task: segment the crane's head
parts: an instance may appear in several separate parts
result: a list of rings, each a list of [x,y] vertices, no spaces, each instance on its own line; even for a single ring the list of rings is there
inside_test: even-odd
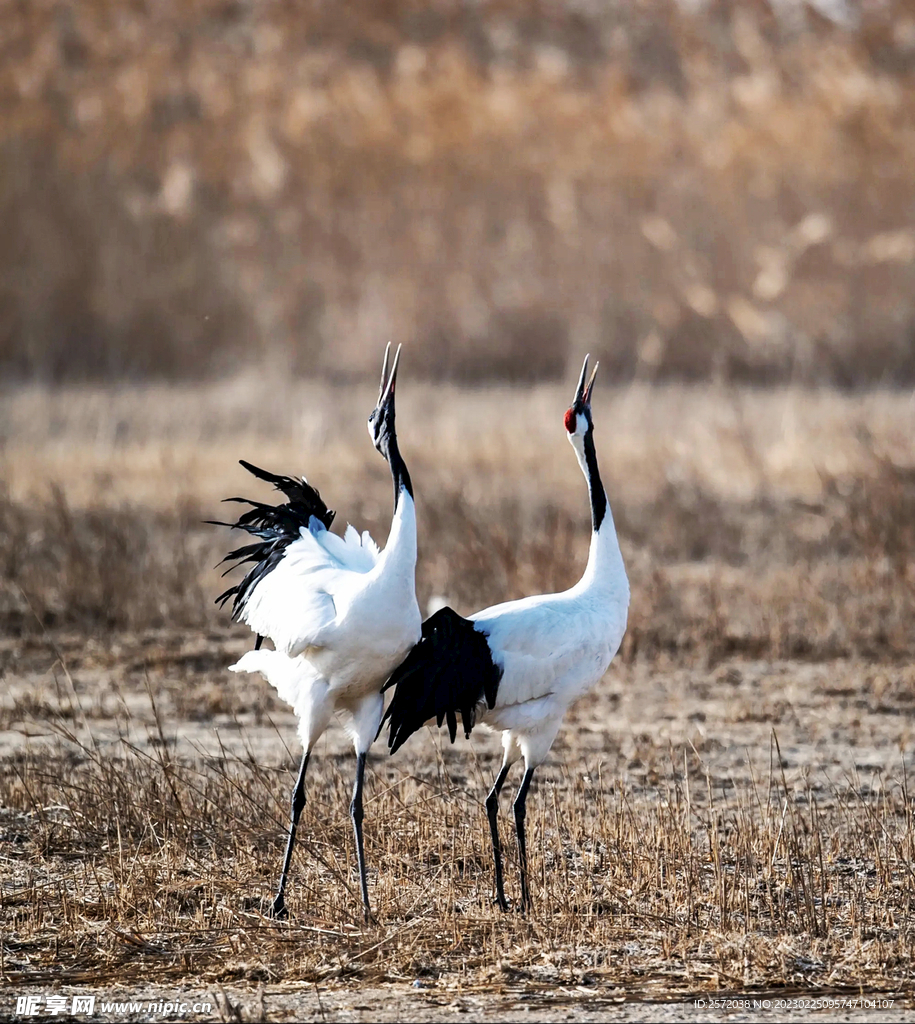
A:
[[[597,361],[589,379],[587,375],[589,356],[586,355],[572,405],[565,414],[564,422],[570,441],[583,437],[593,425],[591,414],[591,394],[599,363]]]
[[[379,452],[387,458],[387,449],[390,442],[395,436],[395,386],[401,345],[397,349],[389,373],[388,368],[391,344],[388,343],[385,352],[378,399],[375,407],[368,419],[368,431],[374,445]]]

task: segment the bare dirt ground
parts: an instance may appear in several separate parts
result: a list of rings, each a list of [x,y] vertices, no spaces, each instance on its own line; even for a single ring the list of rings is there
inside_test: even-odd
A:
[[[252,639],[209,608],[220,582],[211,568],[229,539],[202,525],[218,497],[242,489],[228,459],[266,449],[273,469],[308,463],[301,444],[318,452],[309,475],[348,519],[384,526],[390,486],[363,437],[322,441],[322,416],[354,420],[358,394],[279,423],[274,410],[223,390],[208,394],[53,395],[53,416],[37,392],[6,403],[0,654],[0,1016],[14,1016],[16,996],[94,993],[97,1019],[163,1019],[152,1010],[102,1009],[101,1002],[210,1001],[197,1020],[441,1020],[459,1013],[478,1020],[915,1019],[913,945],[913,669],[912,400],[905,396],[634,391],[605,398],[599,445],[634,589],[628,637],[606,679],[571,712],[528,801],[535,907],[529,918],[492,907],[489,839],[482,803],[497,762],[498,738],[477,734],[452,746],[430,729],[390,759],[380,741],[370,755],[365,819],[374,923],[361,924],[347,810],[354,765],[343,731],[331,729],[314,756],[289,892],[290,921],[265,916],[282,853],[289,795],[299,754],[293,716],[265,685],[225,671]],[[588,534],[584,489],[569,452],[551,443],[565,402],[558,391],[466,393],[454,390],[404,401],[403,426],[429,409],[427,434],[411,442],[425,538],[418,579],[423,598],[444,593],[464,612],[489,600],[571,583],[582,564]],[[509,896],[518,880],[507,795],[502,804]],[[892,1007],[829,1003],[864,996],[894,1001]],[[234,412],[249,405],[263,412],[232,430]]]
[[[441,1022],[458,1020],[520,1022],[621,1022],[655,1021],[664,1024],[687,1021],[829,1020],[838,1024],[915,1020],[911,1002],[891,996],[871,996],[855,992],[814,997],[802,990],[752,993],[723,993],[714,1001],[705,996],[693,999],[643,1000],[621,991],[589,991],[575,986],[556,986],[550,992],[533,993],[527,985],[508,982],[476,991],[469,989],[450,991],[433,985],[424,990],[404,985],[334,988],[288,984],[251,988],[221,987],[186,989],[161,988],[125,989],[116,985],[105,989],[102,998],[109,1002],[172,1003],[191,1007],[183,1013],[155,1015],[145,1011],[98,1011],[99,1001],[92,1019],[102,1021],[165,1019],[240,1021],[325,1021],[394,1024],[405,1021]],[[86,992],[63,986],[56,991],[68,995]],[[194,1011],[195,1005],[208,1005],[211,1010]]]

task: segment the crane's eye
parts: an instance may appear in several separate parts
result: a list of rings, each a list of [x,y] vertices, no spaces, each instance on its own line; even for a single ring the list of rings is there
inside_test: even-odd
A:
[[[577,418],[573,409],[569,408],[565,414],[564,419],[564,424],[568,433],[574,433],[577,425]]]

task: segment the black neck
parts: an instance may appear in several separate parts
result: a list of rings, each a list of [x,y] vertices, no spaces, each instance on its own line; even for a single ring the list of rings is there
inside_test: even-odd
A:
[[[607,508],[606,494],[600,477],[593,437],[593,427],[589,427],[584,436],[583,442],[587,471],[588,482],[592,514],[592,528],[595,533],[600,529],[606,514]]]
[[[412,482],[405,463],[399,451],[396,435],[391,432],[385,451],[385,455],[391,470],[394,486],[394,505],[396,510],[402,490],[406,490],[412,499],[413,495]]]

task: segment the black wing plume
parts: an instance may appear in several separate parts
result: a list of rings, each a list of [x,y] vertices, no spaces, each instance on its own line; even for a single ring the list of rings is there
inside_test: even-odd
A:
[[[220,563],[232,563],[226,571],[246,563],[253,563],[242,580],[217,597],[215,602],[221,606],[233,598],[232,618],[237,620],[254,588],[281,560],[286,547],[298,538],[303,527],[308,528],[311,518],[315,517],[329,530],[336,513],[327,508],[316,489],[303,480],[271,473],[240,459],[240,464],[256,477],[272,484],[289,499],[286,503],[275,505],[238,497],[226,498],[225,502],[236,502],[252,506],[233,523],[207,521],[212,524],[243,530],[259,539],[230,551]]]
[[[439,727],[446,719],[451,742],[455,740],[457,728],[456,714],[460,711],[465,736],[469,736],[474,724],[477,704],[484,699],[490,709],[494,706],[503,669],[495,664],[485,635],[476,629],[471,621],[460,616],[449,607],[444,607],[424,621],[420,641],[414,646],[385,684],[383,691],[395,686],[395,692],[382,721],[390,720],[389,745],[392,753],[429,720],[435,718]]]

